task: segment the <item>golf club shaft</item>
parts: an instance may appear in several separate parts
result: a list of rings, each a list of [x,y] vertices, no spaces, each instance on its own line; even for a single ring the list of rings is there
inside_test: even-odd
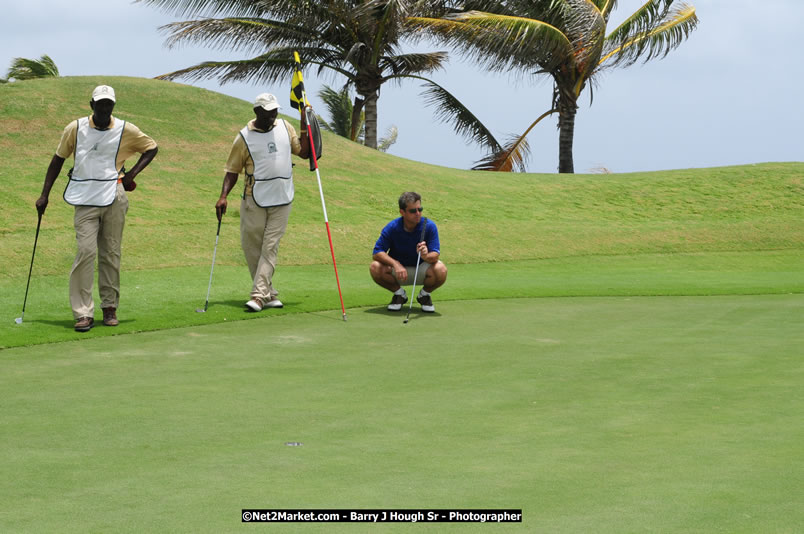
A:
[[[421,254],[420,251],[417,255],[417,260],[416,267],[414,273],[414,277],[413,286],[411,292],[410,300],[409,305],[409,309],[406,316],[405,323],[408,321],[410,313],[412,309],[412,304],[414,297],[415,293],[415,289],[419,265],[420,263]]]
[[[408,321],[410,313],[412,309],[412,303],[414,298],[417,279],[418,270],[421,258],[421,253],[422,252],[418,251],[417,256],[417,260],[416,267],[414,273],[414,278],[409,305],[409,309],[405,320],[405,324]],[[419,242],[424,241],[425,231],[427,222],[426,218],[423,218],[423,224],[421,236]]]
[[[215,261],[220,231],[222,219],[221,217],[218,223],[215,242],[213,253],[212,264],[209,281],[207,295],[204,308],[204,311],[206,311],[208,307],[212,278],[214,270]]]
[[[24,318],[24,314],[26,305],[32,271],[33,264],[35,255],[41,223],[42,217],[42,213],[38,211],[38,220],[36,229],[35,238],[29,270],[28,278],[27,280],[24,301],[22,309],[22,318]]]

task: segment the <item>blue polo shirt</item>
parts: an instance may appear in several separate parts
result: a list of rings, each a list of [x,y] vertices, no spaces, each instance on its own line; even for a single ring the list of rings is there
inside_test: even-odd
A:
[[[393,258],[405,266],[415,267],[418,256],[416,246],[421,240],[422,225],[426,223],[425,240],[429,252],[440,252],[440,243],[436,224],[431,220],[423,218],[413,232],[407,232],[404,228],[403,218],[400,217],[389,222],[383,229],[374,247],[373,254],[380,252],[386,252]]]

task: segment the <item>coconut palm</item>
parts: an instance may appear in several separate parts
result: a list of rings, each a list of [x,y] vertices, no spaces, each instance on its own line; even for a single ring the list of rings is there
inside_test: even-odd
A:
[[[329,122],[318,114],[317,118],[322,128],[353,141],[362,142],[365,135],[365,113],[360,113],[358,128],[352,128],[353,106],[348,87],[343,87],[339,92],[326,85],[317,93],[330,115]],[[378,141],[377,150],[385,152],[396,142],[398,135],[398,128],[392,124],[386,131],[386,135]],[[351,137],[353,131],[356,131],[356,138]]]
[[[37,60],[19,57],[13,59],[7,73],[7,79],[23,80],[47,77],[58,77],[59,73],[58,69],[54,61],[47,55],[43,55]]]
[[[517,156],[526,135],[535,124],[552,113],[558,113],[559,139],[559,173],[574,172],[573,155],[573,141],[578,98],[600,72],[608,68],[630,66],[638,61],[664,57],[683,42],[695,28],[698,22],[694,7],[674,0],[648,0],[634,13],[612,31],[606,32],[610,16],[617,6],[617,0],[472,0],[459,3],[463,11],[436,18],[417,17],[410,20],[423,31],[460,50],[490,71],[552,76],[554,86],[552,107],[521,135],[515,138],[502,150],[495,151],[478,167],[491,169],[510,168],[509,159]]]
[[[226,0],[136,0],[184,16],[190,15],[208,17],[169,24],[161,28],[169,34],[166,44],[196,43],[216,48],[259,54],[249,59],[206,62],[159,76],[163,79],[185,79],[192,80],[216,78],[222,83],[234,81],[271,82],[290,79],[294,68],[293,51],[298,51],[306,66],[317,65],[319,73],[326,71],[335,75],[342,75],[357,93],[354,101],[350,137],[356,138],[360,114],[365,111],[365,145],[377,148],[377,104],[383,84],[410,78],[422,79],[432,93],[447,93],[440,85],[420,76],[443,68],[447,58],[447,52],[403,53],[401,47],[402,40],[412,31],[406,21],[409,16],[438,17],[446,13],[446,2],[417,0],[276,0],[272,1]]]
[[[349,88],[345,86],[339,92],[325,84],[322,89],[318,92],[318,96],[328,111],[330,116],[329,121],[318,115],[318,117],[321,127],[340,136],[348,138],[353,141],[361,142],[364,134],[365,113],[361,113],[358,117],[359,123],[356,128],[352,128],[353,112],[353,103],[349,92]]]

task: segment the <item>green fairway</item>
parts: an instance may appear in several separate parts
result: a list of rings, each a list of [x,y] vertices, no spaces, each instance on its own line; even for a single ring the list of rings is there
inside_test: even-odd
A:
[[[240,528],[240,508],[523,508],[524,523],[499,528],[520,532],[712,532],[793,532],[804,521],[800,501],[804,408],[801,387],[804,296],[556,298],[442,302],[435,317],[414,313],[408,326],[381,306],[352,310],[350,322],[343,323],[337,310],[4,351],[2,443],[0,531],[10,532],[188,531],[223,532]],[[281,531],[372,531],[356,525],[285,525]],[[485,531],[484,526],[464,524],[445,531]],[[384,531],[410,531],[411,525],[385,525]]]

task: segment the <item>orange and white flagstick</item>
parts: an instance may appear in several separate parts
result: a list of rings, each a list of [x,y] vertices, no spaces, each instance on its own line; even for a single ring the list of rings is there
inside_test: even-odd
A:
[[[293,77],[291,93],[291,105],[298,108],[301,114],[305,115],[310,149],[310,155],[316,175],[322,206],[324,218],[333,264],[342,312],[343,321],[347,320],[337,268],[323,190],[313,136],[312,126],[315,120],[304,90],[300,58],[297,52],[293,52],[296,65],[296,71]],[[295,94],[297,101],[293,100]]]

